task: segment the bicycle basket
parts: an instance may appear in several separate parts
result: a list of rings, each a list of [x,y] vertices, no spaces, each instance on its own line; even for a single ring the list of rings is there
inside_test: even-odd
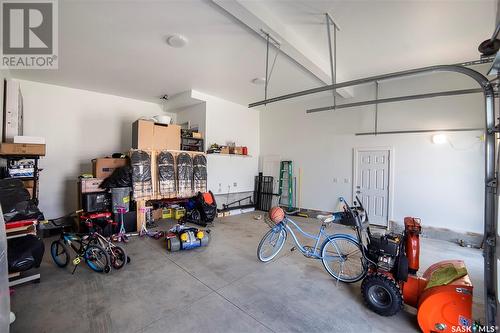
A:
[[[356,220],[352,214],[348,212],[335,212],[334,214],[333,212],[335,224],[336,223],[341,224],[347,226],[353,226],[353,227],[357,226]]]

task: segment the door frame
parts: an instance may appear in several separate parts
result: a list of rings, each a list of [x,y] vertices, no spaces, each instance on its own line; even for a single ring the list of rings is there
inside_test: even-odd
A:
[[[388,196],[387,219],[387,225],[384,227],[389,228],[389,222],[394,219],[393,217],[394,181],[395,158],[394,147],[390,146],[373,146],[369,147],[353,147],[353,162],[352,189],[352,203],[355,199],[356,188],[358,169],[358,153],[362,151],[376,151],[385,150],[389,152],[389,159]]]

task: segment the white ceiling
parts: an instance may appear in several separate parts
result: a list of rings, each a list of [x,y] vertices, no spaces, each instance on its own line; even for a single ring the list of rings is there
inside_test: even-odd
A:
[[[194,89],[244,104],[263,98],[263,87],[249,83],[253,78],[265,76],[265,44],[263,39],[209,0],[161,1],[77,1],[59,0],[59,70],[22,70],[10,71],[14,77],[153,101],[166,93],[170,95]],[[338,81],[376,74],[430,65],[460,62],[478,58],[477,45],[492,34],[496,10],[495,1],[314,1],[296,1],[262,1],[257,5],[274,18],[308,48],[311,59],[327,73],[329,69],[324,14],[329,11],[342,30],[337,33]],[[271,96],[318,86],[321,82],[284,56],[279,56],[271,79],[269,92]],[[164,41],[173,33],[180,33],[189,39],[188,47],[180,49],[171,48]]]

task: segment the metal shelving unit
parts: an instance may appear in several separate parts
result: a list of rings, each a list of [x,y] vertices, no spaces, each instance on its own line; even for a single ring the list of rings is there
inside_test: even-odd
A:
[[[190,151],[196,151],[203,152],[204,150],[204,140],[201,138],[185,137],[181,137],[181,150]]]
[[[34,175],[31,177],[10,177],[15,178],[24,181],[33,181],[33,189],[32,198],[37,206],[39,202],[38,194],[39,176],[40,171],[38,166],[39,164],[40,155],[29,155],[7,154],[0,154],[0,159],[6,160],[8,165],[10,160],[15,160],[30,159],[34,160]]]

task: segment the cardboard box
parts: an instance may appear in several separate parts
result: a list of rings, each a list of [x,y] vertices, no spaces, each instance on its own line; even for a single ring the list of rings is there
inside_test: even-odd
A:
[[[8,143],[0,143],[0,154],[20,155],[41,156],[45,156],[45,144],[30,144]]]
[[[202,133],[197,132],[193,132],[192,135],[193,138],[201,139],[202,137]]]
[[[4,88],[2,92],[4,95],[4,103],[2,141],[5,142],[13,142],[14,137],[17,135],[23,135],[23,98],[20,87],[20,82],[16,80],[10,79],[4,81]]]
[[[170,125],[158,124],[148,120],[138,120],[132,124],[132,147],[135,149],[147,150],[151,149],[160,150],[180,150],[181,134],[181,129],[179,125]]]
[[[23,180],[24,187],[27,188],[33,188],[34,186],[34,180]]]
[[[229,154],[230,152],[230,151],[229,147],[225,146],[226,147],[222,147],[220,153],[223,154]]]
[[[242,155],[243,153],[243,147],[237,146],[238,147],[234,147],[234,154]]]
[[[137,149],[153,149],[154,131],[154,122],[145,120],[136,120],[132,125],[132,148]]]
[[[92,159],[93,167],[93,175],[95,178],[104,179],[108,177],[112,174],[114,170],[120,167],[127,165],[127,159],[121,158],[98,158],[93,160]]]
[[[155,208],[152,212],[152,217],[154,221],[161,220],[162,218],[162,209],[160,208],[156,209]]]
[[[82,178],[80,182],[80,189],[81,193],[87,193],[102,192],[106,190],[99,187],[103,180],[104,179],[92,178]]]
[[[24,136],[14,136],[13,142],[16,143],[35,144],[46,144],[45,139],[44,137]]]

